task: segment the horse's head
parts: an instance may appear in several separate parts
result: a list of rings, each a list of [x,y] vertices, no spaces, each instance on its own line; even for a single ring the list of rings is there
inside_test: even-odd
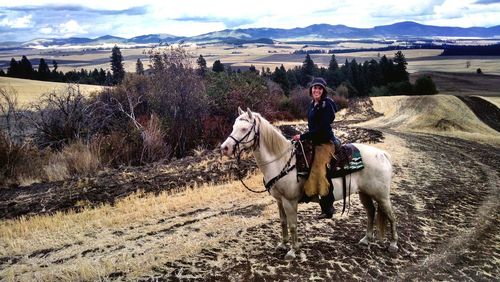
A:
[[[256,115],[252,113],[250,109],[245,112],[240,108],[238,108],[239,115],[236,119],[231,133],[221,146],[221,153],[227,156],[236,155],[240,154],[242,151],[251,148],[256,148],[259,143],[259,128],[257,123],[257,119]]]

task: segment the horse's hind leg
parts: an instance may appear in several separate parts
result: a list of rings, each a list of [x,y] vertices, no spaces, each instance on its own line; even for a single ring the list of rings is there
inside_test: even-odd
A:
[[[359,197],[361,202],[365,208],[365,209],[367,213],[367,227],[366,234],[359,242],[360,244],[364,244],[368,245],[369,243],[373,238],[373,229],[375,213],[375,207],[371,198],[371,197],[366,194],[362,192],[359,192]]]
[[[278,201],[278,207],[279,211],[280,221],[282,232],[282,239],[281,243],[277,246],[277,249],[287,250],[286,243],[288,242],[289,238],[288,232],[287,219],[286,215],[282,202]]]
[[[382,200],[379,203],[379,208],[381,208],[387,217],[390,223],[391,227],[391,240],[389,248],[390,253],[391,252],[396,252],[398,249],[397,243],[398,239],[396,223],[396,218],[389,198]]]

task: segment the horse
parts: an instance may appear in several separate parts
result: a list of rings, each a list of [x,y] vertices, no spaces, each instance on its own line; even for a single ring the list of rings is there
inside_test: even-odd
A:
[[[243,151],[252,151],[258,167],[262,171],[265,183],[272,185],[267,191],[276,199],[278,207],[282,232],[282,239],[276,248],[288,251],[285,255],[285,260],[294,259],[299,250],[297,231],[297,213],[298,203],[304,193],[303,188],[305,180],[296,176],[296,170],[293,165],[296,161],[293,153],[294,145],[282,135],[280,131],[258,113],[253,112],[249,109],[245,112],[238,107],[239,115],[236,119],[231,133],[221,146],[221,153],[229,157],[239,155]],[[376,222],[380,239],[384,235],[389,220],[391,227],[391,238],[388,250],[395,253],[398,249],[397,243],[398,239],[395,216],[390,199],[390,187],[392,176],[392,168],[390,156],[387,152],[368,145],[353,143],[353,145],[359,149],[365,168],[348,175],[351,188],[348,193],[358,193],[361,202],[366,210],[368,218],[366,226],[366,234],[358,243],[368,245],[374,238],[373,229],[376,215]],[[335,200],[343,199],[343,189],[334,189]],[[342,178],[333,178],[332,183],[335,188],[342,187]],[[289,238],[289,231],[291,236],[291,248],[288,250],[287,245]],[[375,208],[374,201],[378,203],[378,209]]]

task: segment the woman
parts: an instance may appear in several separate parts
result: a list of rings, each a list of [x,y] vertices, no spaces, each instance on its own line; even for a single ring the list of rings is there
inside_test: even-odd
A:
[[[327,97],[327,92],[326,83],[324,79],[318,77],[313,79],[310,85],[309,94],[312,98],[312,100],[308,107],[307,113],[308,123],[308,133],[294,135],[292,140],[311,140],[314,146],[314,158],[309,176],[304,186],[305,196],[310,197],[319,194],[322,213],[318,217],[317,219],[332,218],[334,212],[333,205],[334,200],[332,188],[329,180],[327,176],[327,166],[335,152],[335,145],[340,145],[333,132],[331,125],[335,118],[335,112],[339,109],[334,101]]]

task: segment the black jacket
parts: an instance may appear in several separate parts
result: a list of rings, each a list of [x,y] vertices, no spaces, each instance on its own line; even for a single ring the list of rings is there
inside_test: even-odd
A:
[[[337,106],[333,100],[329,98],[323,98],[319,103],[315,105],[313,100],[309,105],[307,111],[308,123],[308,132],[301,134],[301,140],[312,140],[314,145],[324,144],[331,141],[335,142],[335,138],[336,139],[331,126],[335,118],[335,114],[338,110]]]

